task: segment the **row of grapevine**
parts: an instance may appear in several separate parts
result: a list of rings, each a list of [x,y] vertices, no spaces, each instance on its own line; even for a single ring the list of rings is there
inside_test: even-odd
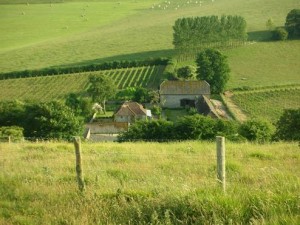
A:
[[[160,81],[160,76],[164,70],[164,66],[144,66],[146,67],[131,68],[111,70],[91,72],[92,73],[83,73],[63,75],[34,77],[15,79],[0,80],[0,100],[11,100],[16,99],[20,100],[43,101],[48,101],[56,99],[63,99],[68,93],[79,93],[85,90],[88,84],[88,79],[91,74],[96,75],[106,75],[112,77],[120,90],[129,86],[136,86],[148,88],[157,88]]]
[[[295,109],[300,107],[300,89],[285,89],[279,90],[254,92],[240,93],[232,96],[232,99],[237,106],[245,112],[248,116],[253,117],[266,119],[272,122],[276,122],[282,113],[284,109],[291,109],[289,108]]]

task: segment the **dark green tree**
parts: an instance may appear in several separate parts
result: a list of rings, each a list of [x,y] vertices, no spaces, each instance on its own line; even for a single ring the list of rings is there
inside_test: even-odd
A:
[[[194,115],[190,116],[185,116],[178,120],[175,125],[176,137],[176,139],[183,140],[209,140],[214,139],[214,138],[216,134],[215,128],[216,120],[213,119],[199,114]]]
[[[77,117],[73,111],[63,103],[57,102],[52,102],[37,104],[32,104],[26,105],[26,117],[22,119],[24,119],[24,123],[23,125],[24,129],[24,133],[26,137],[35,137],[57,139],[66,139],[70,140],[73,136],[80,135],[82,131],[83,127],[83,121],[81,117]]]
[[[106,102],[107,100],[115,95],[117,91],[117,87],[115,84],[113,79],[105,75],[98,76],[94,75],[93,75],[89,77],[89,86],[87,90],[87,92],[92,98],[92,99],[95,103],[99,103],[103,104],[103,109],[105,114],[106,112],[106,108],[105,110]]]
[[[195,68],[191,66],[185,66],[183,67],[182,67],[178,69],[177,70],[177,75],[178,77],[183,79],[186,80],[190,80],[194,78],[195,76]]]
[[[126,101],[133,100],[135,92],[136,92],[136,88],[134,87],[127,87],[124,89],[119,91],[116,96],[118,100],[124,100]]]
[[[288,14],[286,18],[285,26],[287,31],[288,31],[290,39],[291,38],[296,38],[300,37],[300,9],[292,9]]]
[[[247,140],[257,142],[262,143],[270,141],[274,133],[274,127],[269,122],[261,120],[255,119],[251,119],[253,120],[249,120],[240,125],[239,131],[240,135],[241,135],[247,139]]]
[[[140,140],[147,141],[166,141],[174,138],[173,134],[174,128],[174,127],[173,123],[165,120],[154,120],[152,121],[139,121],[130,126],[128,131],[122,133],[118,138],[119,141],[136,141]]]
[[[76,115],[83,117],[86,121],[91,118],[92,114],[93,114],[92,105],[91,99],[86,97],[82,97],[79,95],[74,93],[70,93],[66,98],[65,104],[73,110]]]
[[[133,100],[134,101],[141,103],[150,102],[151,98],[150,100],[150,95],[148,90],[142,87],[137,87],[134,93]]]
[[[17,101],[2,101],[4,102],[0,102],[0,126],[20,126],[22,127],[24,116],[25,118],[25,105],[23,102]]]
[[[281,140],[294,141],[300,141],[300,108],[296,109],[286,109],[281,116],[276,125],[276,137]]]
[[[206,49],[198,54],[196,61],[197,67],[197,77],[199,80],[203,80],[207,81],[210,85],[211,91],[212,93],[217,94],[223,92],[225,88],[227,81],[229,80],[230,72],[229,66],[227,62],[227,57],[223,55],[220,51],[212,49]]]
[[[285,28],[279,27],[280,28],[276,28],[272,33],[272,38],[273,40],[277,40],[282,41],[287,39],[288,37],[288,33]]]

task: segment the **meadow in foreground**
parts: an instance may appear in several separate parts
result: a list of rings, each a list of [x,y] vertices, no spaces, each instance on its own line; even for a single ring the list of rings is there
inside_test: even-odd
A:
[[[79,193],[76,180],[74,146],[70,143],[0,143],[0,196],[0,224],[298,224],[300,220],[300,197],[299,193],[300,185],[300,163],[299,148],[297,143],[277,143],[260,145],[247,143],[227,143],[227,193],[223,193],[216,179],[216,169],[215,144],[208,142],[179,142],[175,143],[84,143],[82,147],[83,169],[86,186],[85,193]]]

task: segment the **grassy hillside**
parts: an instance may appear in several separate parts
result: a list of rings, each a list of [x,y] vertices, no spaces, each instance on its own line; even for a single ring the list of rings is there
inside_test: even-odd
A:
[[[248,23],[248,31],[253,32],[265,30],[266,19],[273,18],[276,25],[283,25],[287,12],[299,6],[297,0],[267,0],[263,2],[256,0],[233,0],[203,1],[201,6],[194,1],[187,5],[185,0],[172,0],[169,8],[163,10],[163,3],[158,7],[160,1],[150,1],[142,0],[136,1],[122,0],[118,5],[116,1],[105,1],[89,3],[89,8],[85,2],[79,2],[47,5],[43,4],[25,5],[0,5],[1,20],[0,27],[4,34],[1,38],[0,59],[0,67],[2,72],[27,69],[40,68],[56,65],[87,63],[97,61],[104,61],[108,59],[140,58],[152,56],[172,54],[172,26],[177,18],[185,16],[194,16],[232,14],[238,14],[245,17]],[[256,34],[250,37],[259,38]],[[258,44],[256,49],[261,49]],[[24,10],[25,15],[21,15]]]
[[[252,87],[281,85],[300,84],[300,59],[299,61],[300,53],[300,41],[288,41],[284,42],[274,42],[254,43],[250,45],[235,49],[231,49],[225,53],[228,57],[229,64],[232,71],[230,80],[228,84],[228,89],[233,88],[247,86]]]
[[[0,143],[0,224],[162,224],[228,224],[232,223],[243,224],[299,224],[300,220],[299,215],[300,164],[299,149],[297,143],[278,143],[262,145],[250,144],[237,144],[227,143],[227,194],[223,194],[219,185],[216,180],[215,144],[206,142],[183,142],[162,144],[152,143],[117,143],[83,144],[83,170],[86,183],[86,190],[84,194],[78,193],[75,171],[75,158],[73,145],[66,143],[28,143],[10,144]]]
[[[63,99],[70,93],[80,93],[86,90],[88,83],[89,75],[100,75],[104,74],[108,76],[112,77],[119,89],[130,87],[143,87],[156,90],[160,83],[162,73],[164,69],[164,66],[148,66],[146,67],[139,67],[123,69],[119,69],[75,74],[55,75],[51,76],[35,77],[15,79],[0,80],[0,100],[12,100],[16,99],[20,100],[39,101],[49,101],[57,99]]]

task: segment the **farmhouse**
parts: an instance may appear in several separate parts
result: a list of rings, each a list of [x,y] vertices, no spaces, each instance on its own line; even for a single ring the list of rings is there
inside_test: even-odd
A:
[[[151,118],[151,112],[150,110],[146,110],[143,106],[136,102],[124,102],[118,110],[114,115],[114,121],[117,122],[125,122],[130,123],[134,122],[138,120],[147,120],[147,118]]]
[[[210,85],[205,81],[164,81],[160,86],[160,101],[163,107],[168,108],[194,107],[196,107],[196,103],[201,96],[206,96],[209,100],[210,96]]]

